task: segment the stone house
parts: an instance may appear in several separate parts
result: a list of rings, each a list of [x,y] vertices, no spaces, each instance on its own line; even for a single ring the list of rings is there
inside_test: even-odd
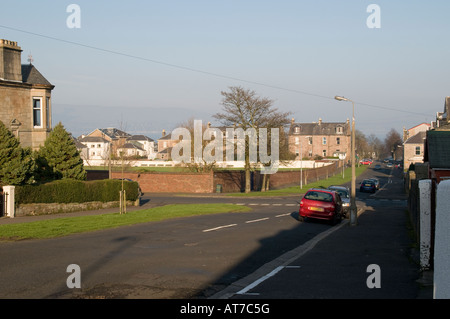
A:
[[[296,155],[296,161],[305,158],[312,159],[316,157],[339,157],[340,154],[344,156],[346,160],[350,160],[351,150],[351,127],[349,121],[343,122],[324,122],[320,118],[318,122],[308,123],[299,123],[292,119],[288,133],[288,139],[289,151]]]
[[[404,170],[408,170],[409,166],[416,163],[423,163],[425,144],[426,135],[426,131],[421,131],[407,139],[403,144],[404,147],[403,150],[404,151],[403,158],[404,163],[403,164]]]
[[[5,125],[19,140],[23,147],[30,147],[35,151],[44,143],[52,128],[52,116],[51,93],[54,87],[37,69],[32,63],[31,56],[28,64],[21,64],[21,55],[22,49],[16,42],[3,39],[0,39],[0,119]]]

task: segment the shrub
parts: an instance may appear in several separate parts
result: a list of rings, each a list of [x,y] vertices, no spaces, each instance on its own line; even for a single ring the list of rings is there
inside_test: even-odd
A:
[[[25,185],[16,187],[16,203],[20,204],[37,203],[80,203],[96,201],[106,202],[119,200],[119,193],[122,188],[122,181],[118,180],[109,180],[83,181],[68,179],[63,179],[40,185]],[[137,182],[124,181],[124,189],[126,193],[127,200],[136,201],[139,195]]]

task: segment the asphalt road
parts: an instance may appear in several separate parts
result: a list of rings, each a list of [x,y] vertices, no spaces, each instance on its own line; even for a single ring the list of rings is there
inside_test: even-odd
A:
[[[321,234],[330,230],[331,226],[325,223],[300,223],[297,219],[299,197],[273,198],[231,198],[198,196],[194,197],[152,196],[142,198],[155,206],[171,203],[228,202],[251,206],[253,211],[245,213],[229,213],[185,218],[137,225],[54,239],[0,243],[0,298],[207,298],[219,292],[238,280],[252,274],[259,268]],[[71,274],[66,268],[72,264],[79,265],[81,288],[69,288],[66,281]],[[387,199],[382,193],[383,187],[376,195],[357,193],[358,205]],[[369,168],[364,177],[376,175],[380,180],[382,187],[390,183],[390,170],[373,171]]]

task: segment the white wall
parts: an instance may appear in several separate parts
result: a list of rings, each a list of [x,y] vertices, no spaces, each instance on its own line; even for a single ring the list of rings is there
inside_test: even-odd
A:
[[[436,210],[435,233],[434,258],[434,299],[450,299],[450,220],[450,208],[449,204],[450,192],[450,180],[446,180],[438,183],[436,194]]]

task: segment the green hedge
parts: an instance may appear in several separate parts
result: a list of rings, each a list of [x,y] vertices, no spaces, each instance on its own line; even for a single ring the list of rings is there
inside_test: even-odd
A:
[[[40,203],[80,203],[96,201],[106,202],[113,201],[119,201],[119,193],[122,188],[122,181],[105,179],[106,180],[82,181],[67,179],[63,180],[59,180],[44,184],[38,185],[32,185],[16,186],[15,198],[17,204]],[[125,181],[123,182],[127,200],[135,201],[139,198],[138,182]]]

